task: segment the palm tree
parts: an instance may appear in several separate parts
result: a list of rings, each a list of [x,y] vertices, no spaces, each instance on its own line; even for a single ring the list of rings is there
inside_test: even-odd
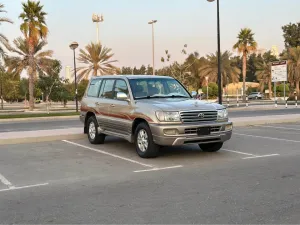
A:
[[[299,95],[299,91],[300,73],[300,46],[292,48],[291,47],[288,51],[288,77],[289,81],[291,84],[295,84],[296,88],[297,95]]]
[[[0,43],[4,45],[7,49],[11,49],[10,48],[9,42],[6,36],[1,33],[0,34]],[[14,23],[9,19],[5,17],[0,17],[0,26],[2,22],[12,23],[10,24]],[[7,12],[4,9],[4,5],[2,4],[0,4],[0,13]],[[2,56],[2,58],[5,54],[4,50],[0,45],[0,56]]]
[[[5,63],[8,69],[8,72],[11,72],[15,74],[21,74],[22,71],[27,70],[30,79],[29,80],[29,90],[30,98],[34,99],[33,93],[34,87],[34,76],[38,73],[33,73],[33,71],[49,73],[49,68],[52,68],[53,61],[51,58],[54,53],[50,50],[42,51],[43,47],[47,45],[46,41],[41,40],[33,46],[33,53],[30,49],[29,43],[26,39],[19,37],[13,41],[14,46],[12,51],[19,56],[7,56],[5,59]],[[30,105],[29,104],[30,110],[34,110],[33,109],[34,104]],[[34,101],[31,102],[34,103]]]
[[[19,16],[24,22],[20,25],[20,29],[24,35],[25,39],[18,39],[15,43],[18,47],[22,47],[24,51],[26,45],[26,54],[28,58],[28,67],[27,69],[29,77],[29,109],[33,111],[34,105],[34,78],[36,74],[36,64],[34,56],[37,52],[36,50],[37,46],[45,46],[46,42],[40,42],[41,39],[45,39],[48,34],[48,29],[46,25],[45,16],[48,14],[43,11],[43,5],[40,4],[40,1],[35,1],[29,0],[26,2],[22,3],[23,8],[23,12]]]
[[[94,43],[92,42],[85,47],[85,51],[84,49],[80,49],[80,52],[78,60],[81,64],[82,63],[87,65],[83,66],[77,68],[78,74],[78,80],[80,81],[84,79],[88,79],[91,73],[92,72],[94,76],[103,75],[108,74],[115,73],[117,69],[118,68],[111,64],[118,61],[116,60],[111,60],[111,59],[114,55],[115,54],[111,53],[111,49],[103,46],[99,43]]]
[[[243,99],[245,102],[246,98],[246,83],[247,59],[247,55],[250,53],[255,52],[257,48],[257,44],[255,40],[254,39],[254,33],[252,33],[252,30],[247,28],[243,28],[245,29],[241,29],[240,33],[238,35],[238,39],[237,43],[233,46],[233,48],[238,50],[239,53],[242,53],[243,63]]]
[[[272,98],[272,81],[271,66],[271,62],[267,62],[266,60],[263,60],[263,62],[261,62],[256,66],[257,68],[256,77],[260,84],[261,89],[262,91],[265,84],[269,85],[268,86],[269,92],[269,98]]]
[[[235,66],[234,65],[232,60],[230,59],[232,55],[229,51],[225,51],[223,54],[221,51],[221,69],[222,83],[222,87],[226,86],[229,82],[235,83],[239,83],[240,69]],[[209,76],[209,81],[212,82],[217,82],[218,78],[218,62],[217,51],[216,54],[213,54],[207,55],[207,61],[204,65],[199,68],[200,78],[204,81],[205,81],[205,77]]]

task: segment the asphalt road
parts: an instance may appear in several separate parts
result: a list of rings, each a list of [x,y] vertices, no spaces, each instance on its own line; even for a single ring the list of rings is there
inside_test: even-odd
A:
[[[45,130],[58,129],[71,128],[82,127],[81,123],[78,118],[62,120],[60,117],[58,120],[44,121],[31,121],[25,122],[27,121],[17,122],[5,122],[5,120],[0,121],[0,132],[24,131],[37,130]],[[272,109],[266,110],[245,110],[245,109],[238,111],[233,111],[231,110],[229,114],[231,118],[238,117],[247,117],[264,116],[268,115],[269,116],[275,115],[294,114],[300,114],[300,108],[291,108],[289,109],[280,109],[276,110]]]
[[[0,146],[0,223],[18,224],[33,223],[71,224],[75,223],[128,224],[188,224],[192,223],[231,224],[272,224],[276,223],[289,224],[296,224],[300,222],[300,177],[299,173],[300,147],[300,124],[282,124],[242,128],[236,128],[232,139],[224,145],[224,149],[216,153],[203,153],[198,146],[163,148],[159,158],[148,160],[139,158],[135,153],[133,145],[119,139],[109,138],[104,145],[90,145],[85,139],[69,142],[34,143],[30,144]]]

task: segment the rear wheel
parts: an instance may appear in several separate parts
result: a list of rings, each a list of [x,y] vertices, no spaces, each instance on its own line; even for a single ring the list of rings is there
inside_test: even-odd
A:
[[[158,145],[154,143],[152,134],[148,124],[144,123],[140,123],[137,127],[135,131],[135,138],[134,136],[136,149],[138,155],[143,158],[149,158],[158,157],[159,147]]]
[[[93,116],[89,118],[87,122],[87,132],[88,138],[91,144],[103,144],[105,140],[105,135],[103,134],[99,134],[98,132],[98,128],[99,126],[95,117]]]
[[[213,143],[203,144],[199,144],[199,147],[205,152],[216,152],[220,150],[222,148],[223,144],[222,142],[217,142],[219,143]]]

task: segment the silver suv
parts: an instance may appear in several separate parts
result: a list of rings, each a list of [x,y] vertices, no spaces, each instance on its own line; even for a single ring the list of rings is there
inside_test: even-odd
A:
[[[91,144],[103,144],[107,135],[117,136],[135,144],[137,153],[141,157],[145,158],[156,157],[160,146],[169,146],[189,144],[198,144],[203,151],[212,152],[220,150],[224,142],[230,139],[232,134],[232,123],[228,119],[228,114],[226,109],[221,105],[213,103],[209,103],[193,99],[189,93],[179,81],[170,77],[164,76],[130,75],[114,75],[110,76],[92,77],[81,103],[81,111],[80,118],[84,125],[84,131],[87,135]]]

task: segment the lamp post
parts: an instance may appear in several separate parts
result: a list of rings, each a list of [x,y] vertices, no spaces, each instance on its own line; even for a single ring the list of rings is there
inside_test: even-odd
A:
[[[152,25],[152,55],[153,71],[153,75],[155,75],[155,58],[154,53],[155,55],[154,50],[155,50],[154,47],[154,24],[158,21],[156,20],[152,20],[147,23],[151,25]]]
[[[204,78],[206,79],[207,91],[207,97],[206,95],[207,98],[207,102],[208,100],[208,81],[209,77],[207,76]]]
[[[0,71],[1,79],[1,88],[0,86],[1,90],[0,96],[1,100],[1,109],[5,108],[4,107],[3,94],[3,73],[4,72]]]
[[[100,43],[99,36],[99,22],[103,22],[104,20],[102,13],[101,15],[93,14],[92,17],[92,21],[96,23],[96,29],[97,37],[97,41],[98,45]]]
[[[217,33],[218,51],[218,94],[219,104],[222,104],[222,95],[221,74],[221,60],[220,43],[220,24],[219,7],[219,0],[216,0],[217,2]],[[209,2],[214,2],[215,0],[206,0]]]
[[[76,108],[76,112],[78,112],[78,99],[77,94],[78,96],[77,87],[77,81],[76,66],[75,53],[75,49],[80,45],[76,42],[72,42],[69,46],[73,51],[74,59],[74,67],[75,83],[75,96]]]

